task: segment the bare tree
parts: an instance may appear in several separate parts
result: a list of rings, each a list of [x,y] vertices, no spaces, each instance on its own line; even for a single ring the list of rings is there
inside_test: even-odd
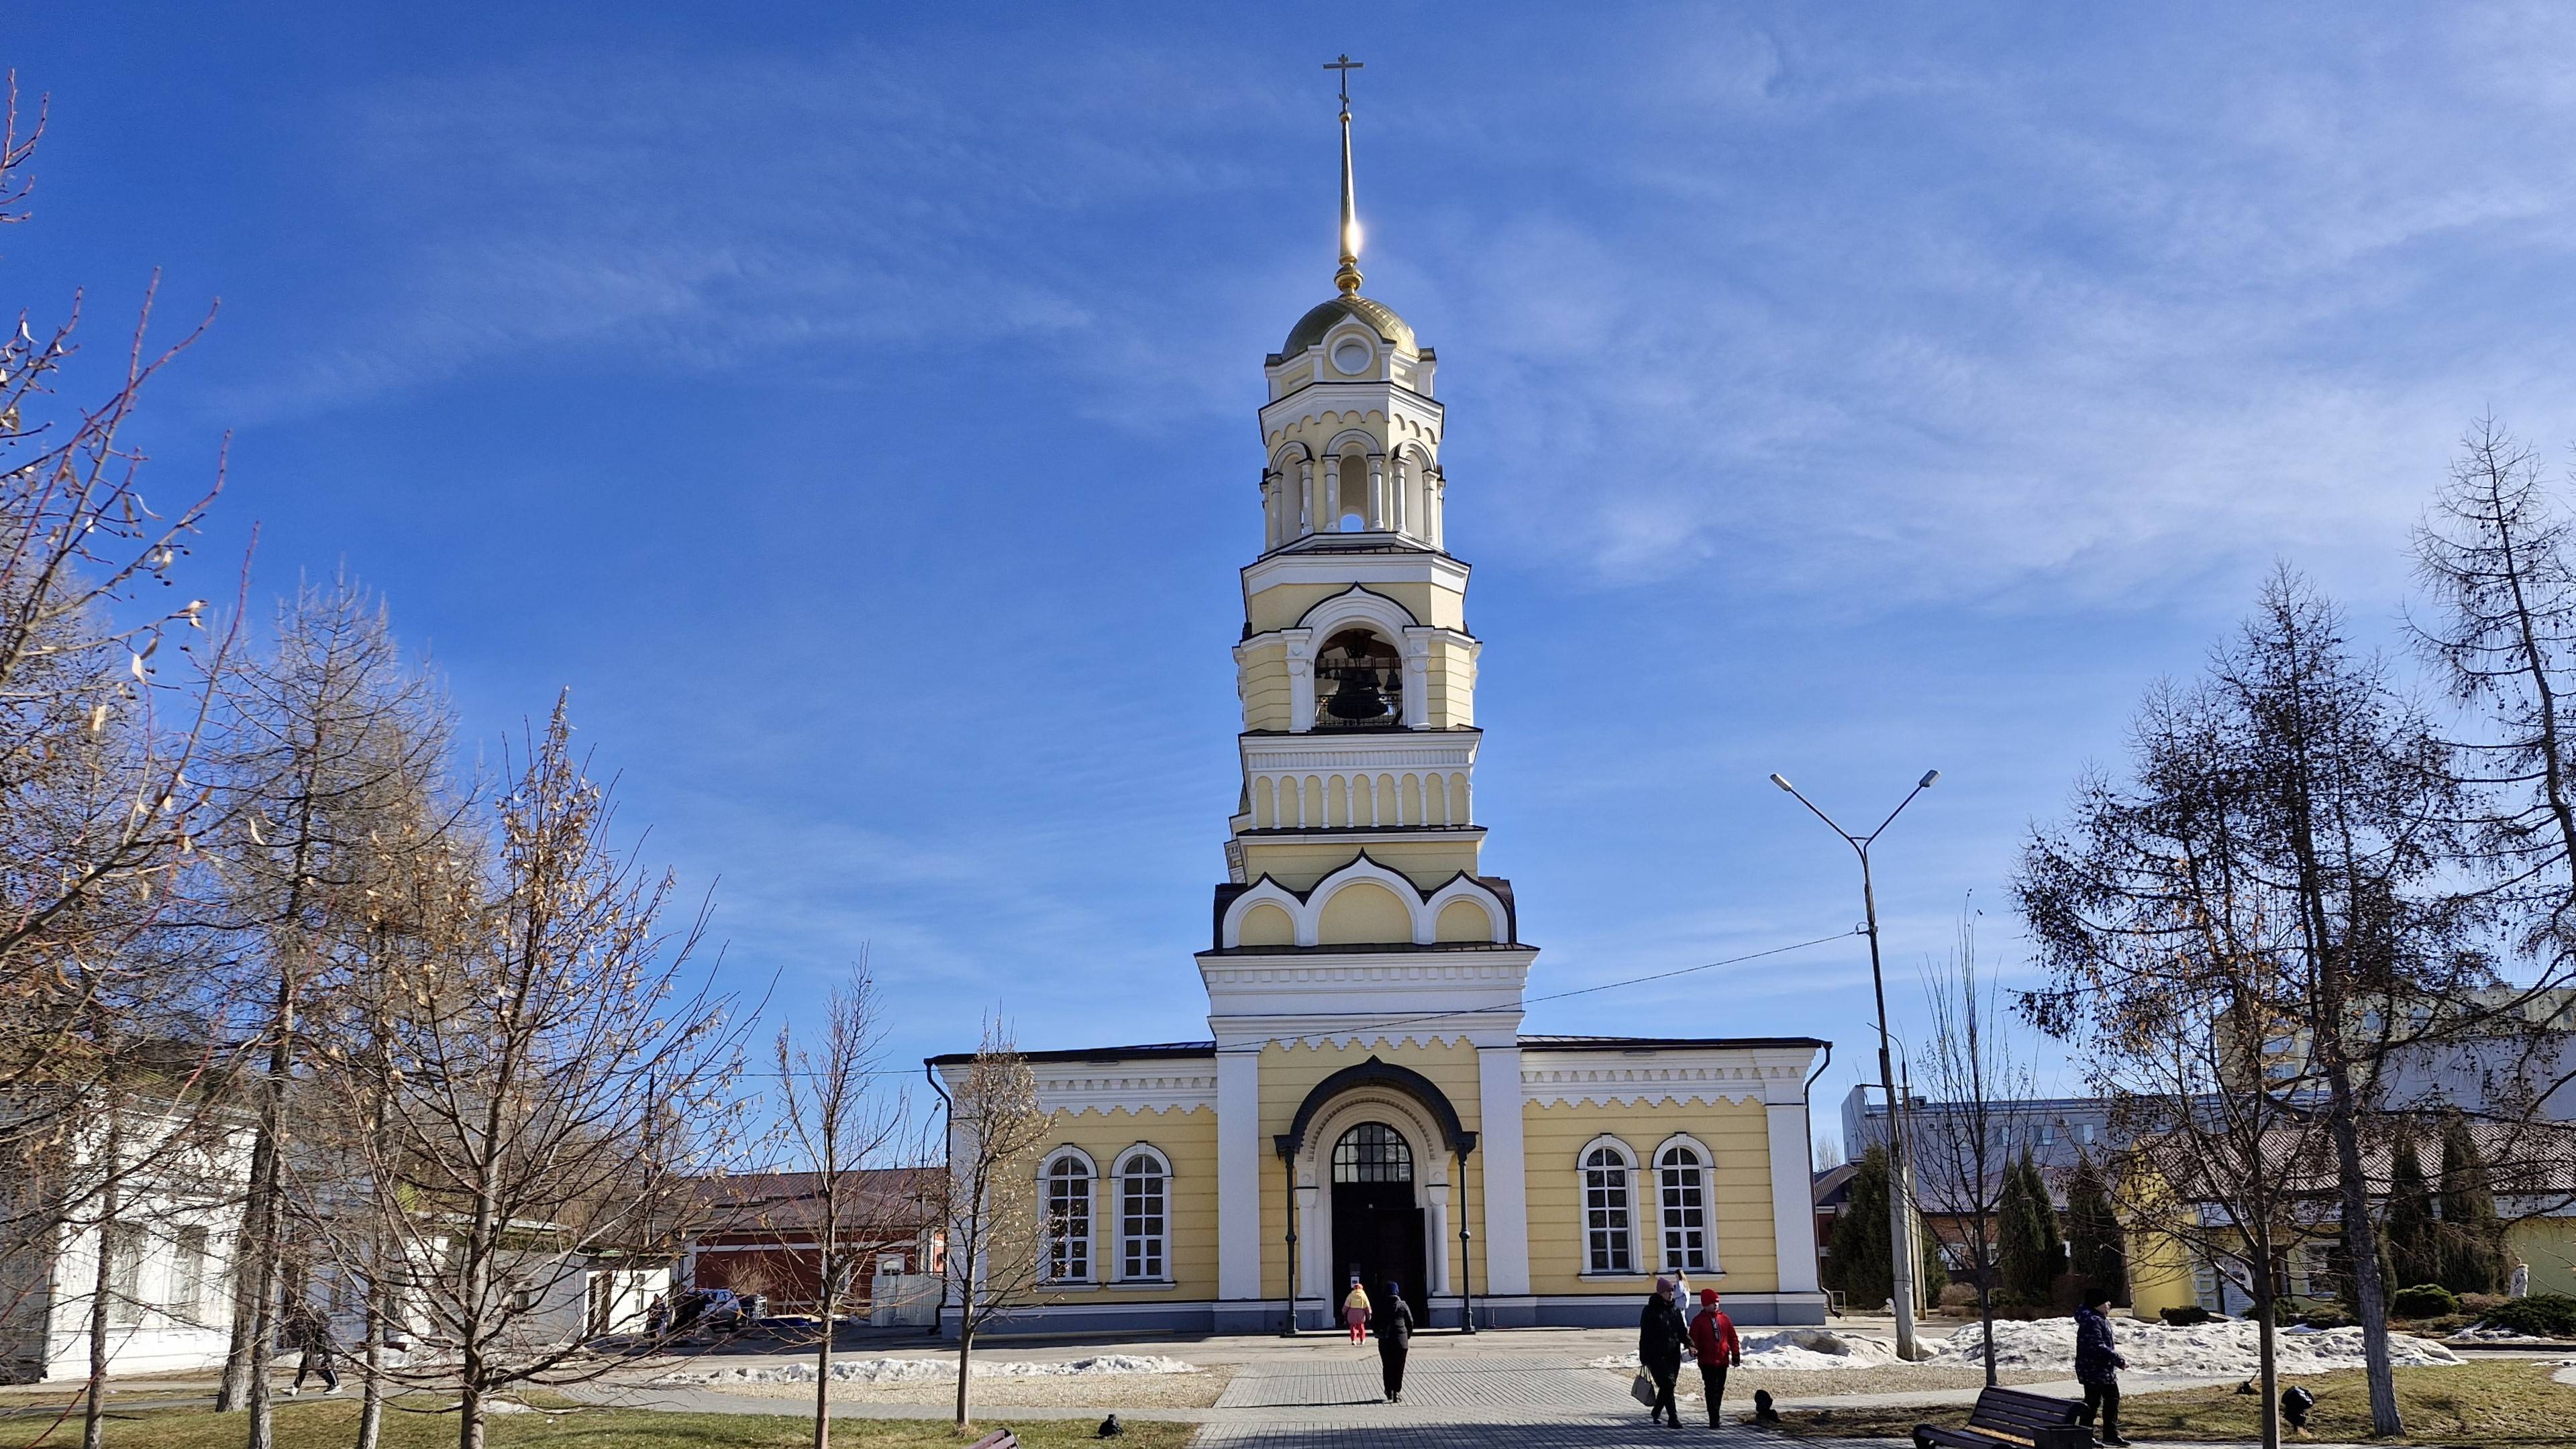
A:
[[[2201,685],[2152,692],[2137,721],[2133,783],[2083,782],[2069,827],[2037,836],[2027,850],[2015,892],[2054,978],[2025,1004],[2043,1030],[2120,1046],[2147,1029],[2129,1017],[2237,1024],[2211,1041],[2236,1053],[2209,1089],[2240,1103],[2276,1095],[2314,1116],[2330,1145],[2378,1433],[2402,1432],[2388,1363],[2386,1305],[2364,1159],[2365,1135],[2391,1038],[2378,1002],[2472,991],[2489,979],[2484,959],[2461,948],[2473,903],[2454,890],[2462,799],[2451,753],[2375,662],[2352,657],[2332,608],[2286,569],[2272,578],[2236,643],[2215,653]],[[2213,985],[2206,972],[2238,973]],[[2239,1145],[2264,1152],[2260,1135]]]
[[[813,1432],[814,1449],[829,1449],[831,1370],[837,1318],[866,1245],[853,1241],[864,1224],[859,1210],[870,1201],[861,1172],[896,1142],[903,1123],[900,1108],[870,1091],[883,1060],[883,1010],[865,954],[846,982],[833,990],[826,1005],[818,1044],[798,1046],[789,1027],[782,1027],[774,1044],[786,1134],[812,1172],[812,1184],[799,1216],[814,1235],[817,1277],[816,1392]]]
[[[1987,1385],[1997,1382],[1993,1350],[1993,1298],[1999,1267],[1998,1221],[2011,1161],[2007,1131],[2020,1116],[2015,1107],[2037,1096],[2031,1063],[2015,1047],[2013,1024],[2005,1018],[2006,995],[1979,974],[1972,921],[1962,917],[1955,951],[1943,967],[1927,969],[1925,985],[1931,1032],[1914,1063],[1931,1100],[1910,1110],[1916,1140],[1914,1189],[1919,1212],[1972,1273],[1984,1333]]]
[[[310,1115],[293,1107],[317,1024],[306,1019],[352,987],[353,954],[380,910],[375,891],[388,877],[388,852],[437,848],[441,831],[422,828],[428,783],[442,772],[450,742],[446,719],[427,677],[404,661],[380,604],[345,573],[326,586],[306,585],[281,608],[273,647],[224,679],[223,799],[229,822],[221,853],[228,923],[242,939],[243,996],[267,1001],[257,1020],[250,1090],[258,1124],[245,1201],[234,1331],[219,1408],[248,1408],[250,1449],[268,1449],[273,1440],[269,1375],[279,1319],[283,1244],[294,1212],[287,1193],[296,1122]]]
[[[1054,1119],[1040,1101],[1034,1074],[999,1021],[987,1020],[980,1044],[953,1093],[949,1114],[945,1218],[949,1235],[950,1298],[957,1306],[959,1337],[954,1423],[961,1429],[971,1424],[972,1352],[977,1334],[995,1320],[1036,1298],[1047,1275],[1046,1237],[1036,1170]]]
[[[210,1040],[222,1003],[200,994],[190,1013],[142,1022],[134,1014],[175,992],[145,973],[172,958],[165,917],[198,863],[194,846],[209,822],[204,787],[193,771],[211,675],[222,668],[230,630],[201,646],[207,603],[176,593],[191,539],[220,486],[221,473],[186,506],[156,513],[141,493],[145,458],[130,439],[148,383],[202,332],[204,323],[167,345],[150,334],[151,289],[117,368],[95,383],[97,401],[70,406],[57,393],[76,372],[81,304],[76,295],[63,322],[41,327],[24,309],[0,340],[0,901],[0,1089],[12,1103],[0,1127],[0,1160],[18,1185],[0,1242],[0,1276],[23,1288],[58,1239],[59,1211],[88,1212],[58,1178],[73,1140],[95,1138],[98,1086],[135,1044],[176,1029]],[[13,71],[0,117],[0,226],[25,223],[44,114],[24,115]],[[183,978],[205,979],[201,956]]]
[[[471,922],[441,936],[460,944],[424,961],[391,1025],[401,1088],[382,1099],[386,1133],[365,1143],[369,1201],[401,1290],[454,1361],[391,1369],[394,1379],[460,1389],[459,1449],[479,1449],[493,1396],[524,1386],[587,1381],[612,1366],[584,1345],[586,1275],[598,1262],[677,1253],[704,1207],[697,1176],[725,1165],[739,1113],[740,1028],[729,1023],[730,1000],[690,986],[683,973],[702,933],[703,914],[673,933],[660,920],[671,882],[646,875],[611,847],[609,796],[571,752],[569,716],[561,703],[496,809],[494,863]]]

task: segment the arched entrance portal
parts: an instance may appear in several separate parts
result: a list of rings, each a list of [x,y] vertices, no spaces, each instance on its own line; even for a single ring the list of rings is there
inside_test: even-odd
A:
[[[1335,1142],[1330,1157],[1332,1256],[1336,1304],[1354,1274],[1366,1285],[1373,1301],[1384,1302],[1388,1282],[1398,1283],[1418,1325],[1430,1323],[1424,1211],[1417,1200],[1412,1149],[1402,1134],[1384,1122],[1366,1121],[1349,1128]]]

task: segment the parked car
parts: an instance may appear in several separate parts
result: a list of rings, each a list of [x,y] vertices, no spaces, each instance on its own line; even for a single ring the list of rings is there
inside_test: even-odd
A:
[[[742,1301],[732,1290],[720,1288],[689,1289],[680,1294],[676,1304],[673,1325],[674,1332],[684,1334],[701,1329],[712,1332],[738,1332],[748,1321]]]

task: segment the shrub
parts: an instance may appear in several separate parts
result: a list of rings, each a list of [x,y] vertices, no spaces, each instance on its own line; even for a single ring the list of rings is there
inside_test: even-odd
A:
[[[2477,1293],[2462,1293],[2461,1297],[2462,1311],[2474,1318],[2482,1318],[2510,1300],[2501,1294]]]
[[[2354,1326],[2357,1320],[2338,1308],[2329,1307],[2301,1314],[2296,1321],[2303,1326],[2314,1329],[2323,1330]]]
[[[2576,1297],[2552,1293],[2539,1293],[2524,1298],[2508,1300],[2488,1313],[2482,1325],[2532,1337],[2559,1338],[2576,1338]]]
[[[1973,1284],[1953,1281],[1940,1290],[1939,1306],[1945,1309],[1966,1308],[1973,1317],[1977,1302],[1977,1292]]]
[[[2179,1327],[2191,1326],[2212,1321],[2213,1315],[2205,1308],[2195,1305],[2178,1307],[2168,1307],[2160,1310],[2160,1316],[2167,1325]]]
[[[2413,1320],[2435,1318],[2458,1314],[2462,1310],[2459,1298],[2447,1288],[2429,1283],[2399,1289],[2390,1297],[2390,1313],[2397,1318]]]

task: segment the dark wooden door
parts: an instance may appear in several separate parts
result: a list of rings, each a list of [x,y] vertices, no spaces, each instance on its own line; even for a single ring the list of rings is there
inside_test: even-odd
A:
[[[1429,1296],[1425,1272],[1425,1212],[1414,1204],[1412,1183],[1334,1183],[1333,1190],[1334,1303],[1347,1295],[1350,1277],[1358,1274],[1373,1303],[1385,1303],[1389,1281],[1400,1285],[1418,1326],[1427,1325]]]

